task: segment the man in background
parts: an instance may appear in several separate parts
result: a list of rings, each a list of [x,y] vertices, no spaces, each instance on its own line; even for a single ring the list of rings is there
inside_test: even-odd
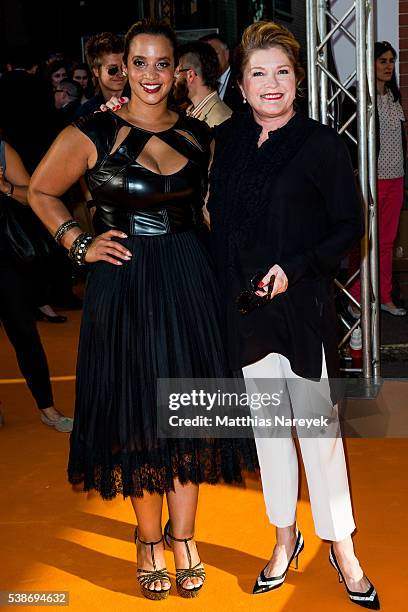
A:
[[[78,82],[68,79],[63,79],[59,84],[57,89],[54,92],[54,98],[56,111],[55,115],[56,121],[56,135],[63,129],[69,125],[73,120],[80,103],[82,95],[82,90],[81,86]]]
[[[87,115],[100,110],[100,106],[113,96],[120,98],[126,83],[126,79],[122,72],[123,46],[123,39],[110,32],[103,32],[88,39],[85,50],[86,59],[90,69],[97,81],[97,94],[78,108],[76,118]]]
[[[231,65],[230,56],[230,51],[226,42],[217,34],[210,34],[201,38],[200,40],[209,44],[215,51],[217,55],[220,67],[218,92],[219,96],[232,111],[240,110],[243,106],[243,99],[235,80]]]
[[[218,125],[230,117],[232,113],[231,109],[221,100],[217,92],[219,68],[218,56],[210,45],[201,41],[195,41],[184,45],[179,50],[179,63],[175,73],[176,78],[174,94],[176,101],[182,99],[186,95],[191,103],[186,109],[187,115],[206,122],[211,127]]]

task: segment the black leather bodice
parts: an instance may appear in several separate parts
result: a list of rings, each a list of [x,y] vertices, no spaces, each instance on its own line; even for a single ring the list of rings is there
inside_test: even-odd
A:
[[[131,235],[155,235],[188,230],[202,222],[203,197],[207,187],[207,171],[209,159],[209,144],[211,140],[211,132],[205,124],[195,119],[180,117],[172,128],[161,132],[150,132],[134,126],[112,112],[95,114],[78,120],[74,125],[87,135],[96,146],[98,155],[96,165],[86,173],[85,177],[96,206],[94,224],[97,234],[113,228],[122,230]],[[161,175],[146,168],[136,161],[146,144],[152,136],[156,136],[186,158],[187,162],[178,172],[168,175]],[[119,131],[123,126],[132,128],[119,146],[112,154]]]

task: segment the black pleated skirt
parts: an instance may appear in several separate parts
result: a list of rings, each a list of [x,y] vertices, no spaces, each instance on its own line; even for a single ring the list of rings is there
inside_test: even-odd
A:
[[[102,261],[92,266],[88,278],[83,310],[77,367],[76,401],[73,431],[70,438],[69,481],[74,484],[82,483],[84,490],[96,489],[104,499],[111,499],[120,493],[124,496],[142,496],[144,491],[163,493],[173,489],[174,477],[182,483],[242,482],[242,470],[254,471],[258,468],[254,441],[250,439],[160,439],[156,436],[157,405],[156,392],[157,378],[209,378],[230,377],[220,325],[220,312],[217,287],[208,253],[194,230],[182,233],[151,237],[132,237],[122,241],[133,254],[132,260],[119,267]]]

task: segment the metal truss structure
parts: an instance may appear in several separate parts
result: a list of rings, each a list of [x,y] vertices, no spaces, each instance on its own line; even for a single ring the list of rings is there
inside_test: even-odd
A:
[[[312,118],[334,127],[353,141],[358,148],[358,180],[364,205],[366,232],[361,244],[361,267],[345,282],[335,281],[340,293],[347,298],[347,303],[360,307],[360,319],[350,323],[347,316],[339,313],[344,335],[339,344],[339,351],[343,348],[357,326],[361,324],[363,341],[363,366],[361,370],[345,367],[345,372],[361,371],[364,378],[379,382],[380,372],[380,342],[379,325],[377,207],[376,180],[377,166],[376,149],[375,106],[376,101],[374,51],[374,31],[373,0],[354,0],[340,19],[332,13],[330,0],[307,0],[308,79],[309,113]],[[338,77],[333,60],[332,41],[340,32],[353,43],[355,50],[355,63],[350,68],[349,76],[342,82]],[[343,96],[348,96],[355,105],[356,111],[345,123],[341,123],[335,111]],[[361,281],[361,304],[355,300],[348,289],[359,273]],[[357,140],[347,129],[357,119]],[[356,86],[356,98],[348,89],[354,82]]]

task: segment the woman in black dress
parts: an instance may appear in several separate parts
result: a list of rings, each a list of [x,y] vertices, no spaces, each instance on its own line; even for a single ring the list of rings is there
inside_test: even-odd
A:
[[[170,584],[164,561],[161,523],[163,494],[167,495],[170,520],[165,532],[174,549],[179,594],[186,597],[196,596],[205,578],[193,537],[199,482],[240,482],[242,469],[255,469],[256,450],[248,440],[157,439],[156,432],[156,382],[158,378],[215,378],[228,376],[229,372],[220,331],[217,287],[206,251],[200,239],[203,198],[206,189],[211,133],[205,124],[193,119],[185,119],[168,109],[167,99],[173,85],[175,65],[175,37],[170,27],[142,21],[130,28],[125,41],[124,65],[132,91],[130,103],[118,113],[102,113],[83,118],[61,133],[35,172],[30,187],[29,202],[51,232],[55,234],[77,262],[92,264],[88,279],[81,330],[77,370],[76,405],[68,471],[70,483],[83,483],[84,490],[95,488],[107,500],[119,493],[131,497],[137,520],[138,577],[145,597],[166,598]],[[58,197],[84,173],[95,204],[95,239],[81,232]]]
[[[287,29],[272,22],[259,22],[247,27],[237,53],[238,80],[249,112],[238,113],[218,127],[210,179],[209,209],[219,276],[222,281],[231,369],[243,369],[249,391],[257,387],[256,379],[279,379],[279,384],[287,388],[294,417],[300,418],[317,412],[317,401],[322,390],[330,402],[330,390],[326,379],[337,375],[336,319],[333,296],[333,279],[342,258],[363,233],[362,215],[350,161],[345,145],[335,131],[302,115],[294,105],[297,87],[303,76],[299,61],[299,44]],[[297,432],[307,479],[316,534],[332,542],[330,561],[343,578],[351,601],[366,608],[379,609],[379,601],[375,589],[363,572],[355,555],[351,535],[355,528],[349,492],[342,440],[340,436],[325,436],[319,431],[308,437],[298,424]],[[298,491],[298,464],[290,427],[285,434],[284,427],[276,437],[256,437],[265,500],[270,521],[276,526],[277,542],[270,561],[258,577],[253,593],[264,593],[283,585],[291,560],[296,559],[304,547],[302,535],[296,526],[296,506]],[[259,272],[259,285],[253,291],[260,299],[267,300],[266,290],[273,284],[269,302],[243,316],[237,309],[237,298]],[[337,425],[337,411],[330,406],[333,425]]]

